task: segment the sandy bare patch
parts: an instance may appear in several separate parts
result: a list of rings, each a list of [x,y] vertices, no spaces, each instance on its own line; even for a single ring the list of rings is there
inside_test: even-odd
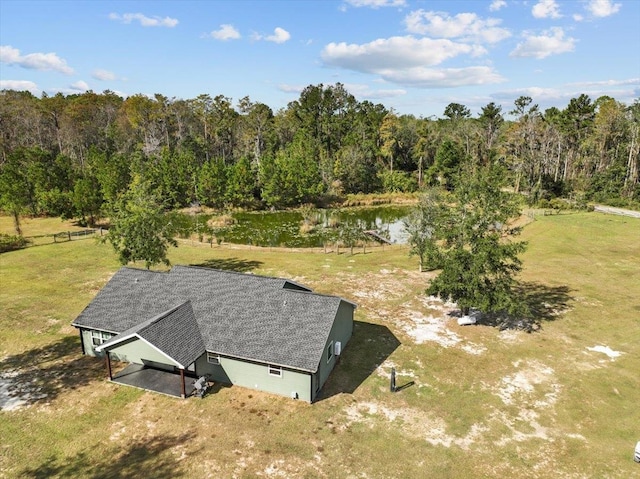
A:
[[[402,325],[402,329],[412,338],[416,344],[422,344],[429,341],[435,342],[445,348],[455,346],[463,340],[455,333],[446,328],[446,322],[443,318],[435,317],[431,315],[424,315],[418,312],[414,312],[407,315],[408,323]]]
[[[499,332],[498,337],[501,341],[509,344],[513,344],[522,341],[522,336],[523,332],[518,330],[512,329],[506,329]]]
[[[557,401],[560,385],[553,382],[554,376],[554,370],[536,361],[529,361],[521,368],[522,361],[518,361],[513,365],[520,369],[514,373],[506,376],[501,379],[496,393],[506,405],[512,405],[524,401],[529,404],[534,403],[536,407],[547,407],[553,405]],[[539,399],[533,400],[534,396],[539,396],[542,391],[544,399]]]
[[[22,374],[20,370],[13,370],[0,373],[0,410],[5,411],[12,411],[26,406],[38,400],[46,398],[46,394],[42,394],[42,389],[36,384],[35,379],[31,382],[22,382],[19,384],[13,379]]]
[[[111,428],[113,431],[110,436],[109,439],[112,441],[117,441],[119,440],[125,435],[126,431],[126,426],[121,422],[117,422],[112,425]]]
[[[381,365],[376,368],[376,374],[382,377],[390,378],[392,368],[396,368],[396,377],[398,378],[405,377],[415,379],[416,377],[415,372],[404,369],[399,369],[397,365],[391,360],[385,360]]]
[[[459,346],[461,349],[469,354],[478,355],[486,352],[487,348],[464,339],[446,326],[453,320],[446,314],[452,310],[450,304],[446,303],[438,302],[439,300],[430,297],[424,300],[430,310],[440,308],[441,314],[426,314],[417,310],[411,310],[408,308],[401,312],[401,318],[398,322],[398,326],[417,344],[422,344],[426,342],[434,342],[445,348],[449,348]]]
[[[413,284],[426,284],[426,276],[419,276],[422,274],[397,269],[391,270],[383,269],[378,273],[368,273],[356,275],[351,273],[341,273],[336,275],[336,279],[342,284],[342,288],[346,297],[356,297],[363,306],[371,306],[374,310],[379,300],[389,300],[398,299],[411,292]]]
[[[523,408],[516,417],[510,416],[505,413],[497,410],[492,417],[492,419],[498,421],[509,429],[511,435],[505,435],[494,443],[498,446],[504,446],[511,442],[522,442],[534,439],[541,439],[546,441],[550,440],[552,433],[550,429],[541,425],[538,421],[539,415],[536,411],[524,409]],[[528,432],[524,432],[517,427],[521,425],[526,425]]]
[[[311,477],[326,477],[325,469],[321,467],[322,461],[322,456],[316,453],[313,457],[313,461],[303,462],[299,460],[283,459],[277,459],[270,462],[263,470],[256,473],[256,476],[263,477],[283,478],[302,477],[309,477],[309,471],[312,471]]]
[[[431,444],[447,447],[458,446],[466,451],[481,438],[482,434],[488,430],[485,426],[479,424],[473,425],[469,433],[461,437],[455,436],[447,433],[447,425],[443,420],[424,411],[411,408],[391,408],[376,402],[363,402],[349,405],[343,412],[344,420],[339,429],[344,430],[349,428],[355,423],[365,424],[372,429],[381,423],[398,423],[402,432],[412,437],[419,437]]]

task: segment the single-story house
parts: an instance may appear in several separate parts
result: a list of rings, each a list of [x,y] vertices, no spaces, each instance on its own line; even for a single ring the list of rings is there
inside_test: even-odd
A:
[[[173,374],[182,397],[186,396],[185,377],[209,376],[214,381],[265,391],[312,402],[317,396],[352,334],[355,304],[340,297],[314,293],[309,288],[290,280],[197,267],[175,266],[167,273],[123,267],[116,273],[71,325],[78,328],[84,354],[105,357],[109,379],[114,379],[111,369],[111,360],[125,361],[149,369]]]

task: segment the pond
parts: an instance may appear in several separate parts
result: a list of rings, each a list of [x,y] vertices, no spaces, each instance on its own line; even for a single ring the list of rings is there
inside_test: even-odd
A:
[[[211,235],[226,242],[262,246],[305,247],[321,247],[334,241],[339,231],[350,228],[368,231],[375,231],[393,243],[405,243],[406,239],[402,220],[407,216],[411,208],[407,206],[382,206],[378,207],[364,207],[341,209],[321,209],[285,211],[240,212],[231,214],[233,224],[213,230],[207,223],[213,215],[199,215],[191,216],[181,213],[171,213],[171,220],[183,236],[188,236],[190,231],[202,234],[204,241],[208,241]]]

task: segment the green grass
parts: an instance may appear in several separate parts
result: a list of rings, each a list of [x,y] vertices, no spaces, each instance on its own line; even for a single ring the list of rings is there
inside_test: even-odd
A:
[[[542,477],[633,477],[639,466],[632,461],[633,448],[640,437],[640,375],[640,220],[589,213],[540,217],[524,229],[523,238],[529,242],[522,278],[543,304],[540,332],[507,334],[486,326],[460,328],[451,318],[446,326],[461,342],[446,348],[431,340],[418,344],[405,327],[411,313],[426,317],[430,312],[419,299],[429,276],[417,273],[417,262],[399,245],[356,255],[225,246],[212,248],[185,240],[169,254],[173,264],[196,264],[293,278],[323,292],[343,295],[359,304],[354,335],[324,389],[324,398],[312,405],[236,387],[224,388],[202,400],[182,401],[108,383],[102,362],[81,355],[78,334],[69,324],[119,267],[111,246],[86,240],[39,246],[0,255],[0,377],[11,373],[12,381],[35,394],[27,407],[0,413],[0,477],[130,477],[141,471],[153,471],[153,477],[268,477],[269,473],[289,477]],[[41,234],[59,231],[60,220],[31,220],[26,227]],[[399,370],[398,384],[415,383],[395,394],[388,393],[388,374],[391,363]],[[623,353],[616,360],[586,349],[599,344]],[[12,232],[10,218],[0,218],[0,231]],[[472,355],[461,346],[472,346],[481,352]]]

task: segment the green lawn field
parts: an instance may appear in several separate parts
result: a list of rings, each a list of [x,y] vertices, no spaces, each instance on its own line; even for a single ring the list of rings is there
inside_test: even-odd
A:
[[[640,220],[594,213],[540,217],[525,227],[522,237],[529,243],[521,278],[526,298],[535,311],[540,330],[530,333],[479,326],[460,326],[450,314],[455,307],[423,294],[432,273],[419,273],[417,261],[401,246],[333,253],[207,245],[185,240],[169,254],[172,264],[198,265],[292,278],[320,292],[338,294],[358,304],[354,334],[316,404],[309,404],[237,387],[221,387],[204,399],[179,400],[106,382],[103,362],[81,355],[79,337],[70,324],[119,267],[111,246],[88,239],[41,245],[0,255],[0,478],[277,477],[298,478],[465,478],[488,477],[533,478],[629,478],[640,474],[640,465],[633,462],[633,452],[640,430]],[[53,233],[69,229],[58,220],[33,220],[24,223],[25,235]],[[391,367],[396,367],[399,392],[388,392]],[[0,232],[12,234],[11,219],[0,217]]]

